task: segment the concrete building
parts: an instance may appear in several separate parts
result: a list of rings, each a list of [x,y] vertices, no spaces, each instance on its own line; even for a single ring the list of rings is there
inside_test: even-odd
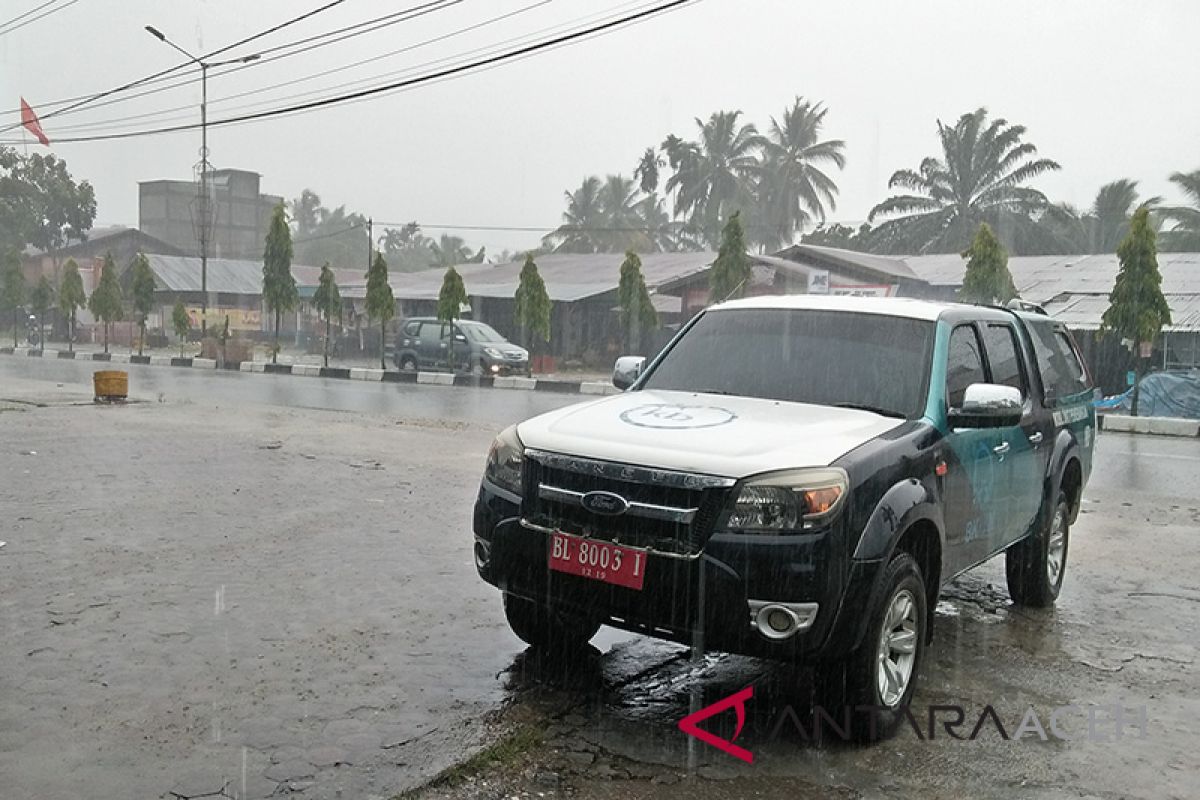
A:
[[[207,255],[211,258],[242,259],[261,259],[272,210],[283,199],[278,196],[262,194],[260,190],[260,174],[250,171],[230,169],[220,169],[211,171],[213,217]],[[197,184],[193,181],[159,180],[139,183],[139,227],[142,232],[164,242],[188,256],[200,256]]]

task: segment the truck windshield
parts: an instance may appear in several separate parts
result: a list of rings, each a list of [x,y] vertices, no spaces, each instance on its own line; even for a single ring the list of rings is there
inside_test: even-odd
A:
[[[641,388],[717,393],[785,401],[864,408],[884,414],[914,418],[922,414],[935,324],[930,321],[873,314],[791,309],[728,309],[708,312],[691,327],[647,377]]]

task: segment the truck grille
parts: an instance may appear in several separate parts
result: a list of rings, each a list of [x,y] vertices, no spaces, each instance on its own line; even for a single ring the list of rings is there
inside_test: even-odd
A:
[[[688,556],[699,553],[707,541],[735,483],[732,479],[592,460],[528,449],[525,454],[523,515],[531,524],[637,547],[649,547],[659,552]],[[627,510],[615,515],[594,513],[583,506],[583,496],[590,492],[607,492],[617,495],[629,504]]]

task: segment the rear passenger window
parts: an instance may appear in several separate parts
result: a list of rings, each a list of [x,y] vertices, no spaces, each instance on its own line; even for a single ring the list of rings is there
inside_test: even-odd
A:
[[[952,332],[949,345],[946,385],[947,402],[951,408],[961,407],[966,389],[970,384],[986,382],[983,365],[982,352],[975,329],[971,326],[964,325],[955,328]]]
[[[1050,400],[1075,394],[1088,389],[1086,374],[1068,334],[1063,330],[1051,324],[1043,323],[1033,323],[1028,326],[1032,334],[1033,344],[1045,390],[1045,399]]]
[[[404,335],[410,337],[416,337],[418,336],[421,323],[418,320],[407,324],[404,328]]]
[[[992,383],[1008,386],[1020,390],[1023,399],[1028,395],[1018,355],[1015,333],[1011,326],[1003,324],[988,324],[984,329],[984,342],[988,358]]]
[[[443,324],[439,322],[423,322],[421,325],[420,337],[423,341],[432,342],[441,340]]]

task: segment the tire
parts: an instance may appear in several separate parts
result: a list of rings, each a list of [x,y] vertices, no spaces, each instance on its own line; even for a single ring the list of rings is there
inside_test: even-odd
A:
[[[412,355],[403,355],[398,362],[398,368],[404,372],[416,372],[418,368],[417,360]]]
[[[530,646],[575,649],[583,647],[599,631],[600,623],[557,612],[545,604],[524,599],[504,593],[504,609],[509,626],[517,637]]]
[[[929,616],[926,589],[919,566],[910,554],[901,551],[884,568],[872,597],[866,618],[868,626],[863,644],[843,662],[817,667],[814,686],[816,700],[833,720],[844,721],[848,710],[850,739],[865,744],[886,738],[894,732],[913,696],[928,637]]]
[[[474,377],[481,377],[487,373],[487,368],[485,363],[481,360],[478,360],[475,364],[471,372]]]
[[[1033,534],[1010,547],[1006,553],[1006,574],[1009,593],[1014,604],[1033,607],[1048,607],[1054,604],[1060,592],[1064,579],[1069,544],[1070,508],[1066,493],[1060,490],[1048,521]]]

